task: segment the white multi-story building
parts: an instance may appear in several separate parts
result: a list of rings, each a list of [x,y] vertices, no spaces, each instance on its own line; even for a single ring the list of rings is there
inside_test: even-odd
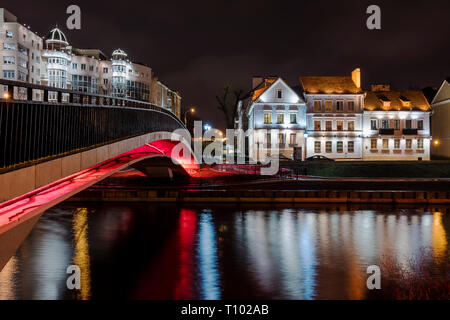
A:
[[[305,118],[306,106],[299,92],[290,87],[284,80],[278,77],[270,78],[253,78],[253,95],[249,101],[244,106],[241,102],[238,112],[239,115],[237,120],[239,129],[248,130],[248,153],[251,158],[257,161],[261,161],[275,152],[293,159],[295,151],[297,157],[304,157],[304,134],[306,126]],[[243,122],[247,123],[244,128]],[[243,119],[247,116],[247,120]]]
[[[363,132],[363,160],[430,160],[430,120],[431,108],[422,92],[420,91],[391,91],[389,85],[372,85],[372,91],[367,91],[364,101]]]
[[[45,66],[42,60],[43,39],[38,35],[30,30],[28,26],[20,24],[15,16],[3,8],[0,8],[0,40],[1,44],[0,51],[0,76],[4,79],[40,84],[41,75],[45,73]]]
[[[181,98],[178,92],[171,90],[164,85],[154,76],[151,68],[141,63],[136,63],[129,60],[126,53],[120,49],[115,50],[112,55],[112,59],[108,59],[106,55],[97,49],[82,49],[71,47],[65,35],[58,27],[52,29],[45,40],[18,22],[16,17],[4,9],[0,7],[0,77],[5,79],[45,85],[57,88],[70,89],[83,92],[110,95],[132,99],[151,102],[168,109],[180,116]],[[50,102],[57,99],[56,93],[49,92]],[[62,96],[63,100],[67,98],[67,94]],[[15,98],[20,98],[20,91]]]
[[[320,155],[337,160],[362,160],[362,126],[364,94],[361,88],[360,69],[355,69],[350,76],[309,76],[301,77],[300,81],[303,88],[307,106],[306,119],[307,132],[306,153],[306,157]]]

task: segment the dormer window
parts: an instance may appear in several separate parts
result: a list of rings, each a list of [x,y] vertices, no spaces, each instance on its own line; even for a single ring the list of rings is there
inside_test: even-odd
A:
[[[282,90],[277,90],[277,97],[278,99],[282,99]]]
[[[407,98],[404,96],[402,96],[399,98],[401,102],[404,107],[410,107],[411,105],[411,101]]]
[[[385,96],[384,95],[381,95],[377,97],[379,98],[381,102],[383,107],[390,107],[390,105],[391,101]]]

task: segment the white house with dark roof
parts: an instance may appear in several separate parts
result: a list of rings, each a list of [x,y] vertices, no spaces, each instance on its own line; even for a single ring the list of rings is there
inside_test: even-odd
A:
[[[318,155],[337,160],[362,160],[362,121],[363,113],[364,93],[361,87],[360,68],[354,70],[350,76],[308,76],[300,77],[300,82],[303,89],[307,107],[306,116],[307,135],[306,150],[306,157],[309,157]]]
[[[367,91],[364,101],[363,132],[364,139],[363,144],[363,160],[430,160],[430,122],[431,108],[422,92],[423,91],[391,91],[389,85],[373,85],[371,91]]]
[[[432,156],[441,159],[450,159],[450,127],[449,123],[450,119],[450,86],[449,79],[443,81],[443,82],[433,99],[431,105],[433,111],[432,118],[432,132],[433,142],[431,146],[431,150]]]
[[[237,124],[238,128],[248,130],[248,150],[249,157],[257,161],[263,160],[271,154],[278,153],[289,158],[294,158],[294,152],[303,159],[305,155],[304,150],[304,135],[306,127],[306,106],[299,91],[291,87],[281,77],[273,77],[269,78],[253,78],[253,96],[246,102],[240,104],[238,112]]]

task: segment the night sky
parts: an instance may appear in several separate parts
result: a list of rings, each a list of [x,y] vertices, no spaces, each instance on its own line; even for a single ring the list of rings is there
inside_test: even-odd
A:
[[[222,116],[215,101],[215,95],[227,82],[249,91],[253,75],[263,76],[278,75],[287,80],[289,84],[297,85],[299,75],[349,75],[354,68],[361,67],[363,87],[368,88],[371,83],[390,83],[393,89],[422,88],[428,86],[438,87],[444,79],[450,75],[450,0],[406,1],[262,1],[229,0],[189,1],[60,1],[26,1],[16,0],[0,4],[18,17],[19,22],[30,25],[32,30],[43,36],[57,23],[66,34],[71,45],[81,48],[98,48],[108,55],[118,46],[127,52],[131,60],[145,63],[151,67],[162,82],[182,94],[182,109],[194,104],[200,111],[201,117],[217,127],[223,127]],[[80,5],[82,14],[81,30],[66,30],[66,7],[72,4]],[[381,7],[382,29],[373,31],[366,28],[366,7],[374,3]]]

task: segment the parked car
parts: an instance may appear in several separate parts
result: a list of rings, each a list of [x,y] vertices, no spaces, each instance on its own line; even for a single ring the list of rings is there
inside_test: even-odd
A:
[[[306,158],[306,161],[315,161],[313,162],[319,161],[332,162],[336,160],[332,159],[331,159],[324,156],[318,155],[314,155],[316,156],[313,156]]]

